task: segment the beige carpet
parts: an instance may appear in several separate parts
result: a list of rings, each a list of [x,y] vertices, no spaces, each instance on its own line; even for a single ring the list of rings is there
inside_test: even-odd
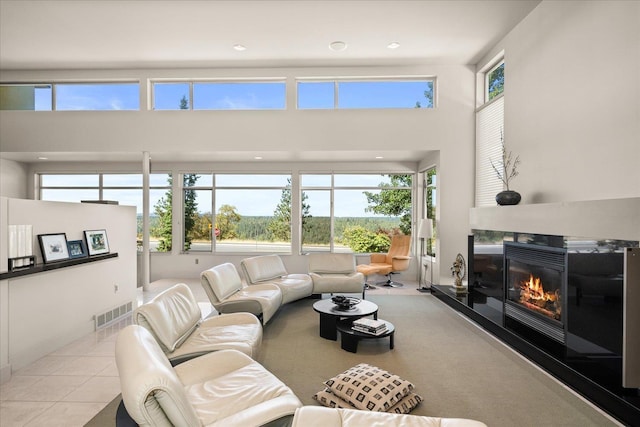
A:
[[[610,426],[616,423],[543,372],[523,359],[454,311],[429,294],[411,295],[371,295],[366,298],[379,304],[379,317],[392,322],[396,325],[395,349],[390,351],[388,338],[361,341],[357,355],[341,350],[339,341],[331,341],[320,338],[318,334],[318,315],[311,307],[315,300],[303,300],[284,306],[265,328],[262,348],[258,360],[292,389],[305,405],[318,405],[312,398],[315,392],[321,389],[323,381],[360,362],[376,365],[413,382],[416,387],[415,391],[426,400],[411,413],[418,415],[480,419],[490,427],[535,426]],[[92,420],[87,426],[113,426],[116,405],[114,401]]]

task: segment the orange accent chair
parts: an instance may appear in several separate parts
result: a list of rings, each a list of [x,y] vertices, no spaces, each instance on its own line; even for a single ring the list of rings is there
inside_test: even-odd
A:
[[[398,282],[394,282],[391,278],[392,274],[396,274],[401,271],[407,270],[411,259],[410,255],[411,243],[411,235],[396,235],[392,237],[390,248],[387,253],[372,253],[370,256],[370,264],[363,264],[357,265],[357,270],[367,277],[371,274],[387,275],[387,281],[378,283],[377,284],[390,287],[400,287],[404,285]]]

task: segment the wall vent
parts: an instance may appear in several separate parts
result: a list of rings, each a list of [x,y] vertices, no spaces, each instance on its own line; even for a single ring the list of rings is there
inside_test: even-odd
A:
[[[95,323],[95,330],[103,328],[111,324],[120,319],[126,315],[132,312],[133,305],[131,301],[127,303],[122,305],[106,311],[102,313],[94,315]]]

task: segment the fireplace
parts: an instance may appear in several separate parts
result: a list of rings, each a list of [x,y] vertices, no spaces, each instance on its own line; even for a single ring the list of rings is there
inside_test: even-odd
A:
[[[567,294],[567,276],[566,272],[567,258],[567,251],[563,248],[527,243],[504,242],[505,274],[505,315],[561,343],[566,343],[566,331],[565,310]]]

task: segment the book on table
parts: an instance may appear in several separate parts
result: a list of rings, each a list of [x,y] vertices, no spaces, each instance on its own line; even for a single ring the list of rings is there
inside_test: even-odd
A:
[[[361,319],[354,320],[352,324],[352,329],[356,331],[370,334],[377,335],[381,334],[387,331],[386,323],[384,321],[365,318],[359,318]]]
[[[387,332],[389,331],[386,327],[386,326],[380,329],[375,330],[367,329],[369,328],[364,328],[354,325],[353,324],[352,329],[352,330],[363,333],[373,335],[381,335]]]

